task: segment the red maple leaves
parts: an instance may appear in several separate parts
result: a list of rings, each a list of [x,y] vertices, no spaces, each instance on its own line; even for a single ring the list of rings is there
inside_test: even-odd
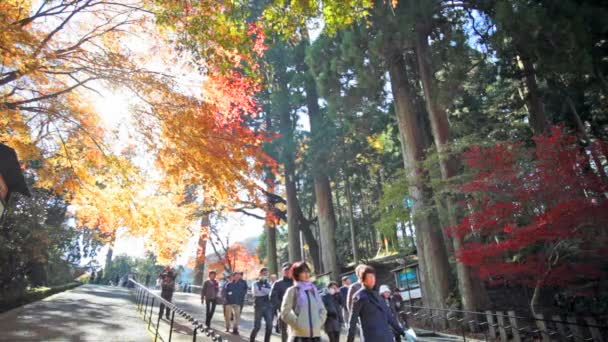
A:
[[[581,146],[576,136],[567,133],[563,127],[554,127],[548,134],[534,138],[535,147],[527,148],[521,144],[502,143],[490,148],[473,147],[464,155],[467,165],[475,172],[475,177],[460,188],[467,195],[466,206],[470,213],[456,226],[450,228],[450,233],[465,238],[465,245],[456,253],[459,260],[478,269],[480,278],[495,281],[513,281],[530,286],[569,285],[585,279],[596,278],[602,275],[602,258],[608,251],[605,246],[608,241],[608,183],[596,162],[606,159],[606,142],[598,141],[586,147]]]

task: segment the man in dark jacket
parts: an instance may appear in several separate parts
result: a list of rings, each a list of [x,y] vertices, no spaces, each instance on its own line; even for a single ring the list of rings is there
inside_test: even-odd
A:
[[[223,313],[225,314],[226,332],[230,332],[230,318],[233,317],[232,334],[239,335],[238,329],[240,318],[241,308],[244,303],[247,292],[247,283],[241,280],[242,273],[236,271],[233,275],[233,280],[225,286],[225,308],[229,308]]]
[[[270,296],[273,309],[273,312],[279,312],[286,290],[294,284],[291,273],[291,263],[284,263],[282,266],[283,275],[283,279],[280,280],[274,283],[272,287]],[[279,318],[279,326],[281,337],[282,342],[286,342],[288,337],[287,330],[287,325],[284,321]]]
[[[216,308],[218,293],[219,293],[219,284],[216,278],[216,271],[209,271],[209,279],[204,282],[201,292],[201,303],[204,303],[206,307],[206,319],[205,324],[209,328]]]
[[[177,276],[171,267],[167,266],[161,273],[159,277],[161,280],[161,297],[170,303],[172,300],[173,293],[175,289],[175,280]],[[159,313],[159,320],[162,316],[163,312],[166,307],[166,318],[170,320],[170,308],[161,303]]]
[[[268,270],[264,266],[260,271],[258,280],[255,281],[252,286],[252,290],[254,298],[254,327],[250,336],[250,342],[254,342],[258,332],[261,327],[261,320],[264,319],[265,323],[265,329],[264,342],[269,342],[272,332],[272,307],[269,296],[271,289],[270,283],[268,281]]]
[[[369,266],[365,266],[361,271],[361,278],[363,287],[352,297],[352,310],[350,316],[350,321],[347,342],[353,342],[357,331],[357,322],[360,322],[362,335],[361,342],[393,342],[395,337],[393,331],[397,333],[401,336],[405,334],[404,330],[390,312],[389,308],[376,291],[373,290],[376,283],[375,270]]]
[[[338,290],[338,284],[335,282],[330,282],[326,293],[322,297],[323,302],[327,312],[327,317],[324,325],[324,329],[328,336],[330,342],[339,342],[340,332],[343,321],[340,294]]]

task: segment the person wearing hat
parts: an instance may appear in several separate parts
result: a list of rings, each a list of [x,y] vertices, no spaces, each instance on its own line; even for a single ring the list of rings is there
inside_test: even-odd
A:
[[[247,286],[246,282],[241,280],[242,272],[234,272],[233,274],[232,281],[227,284],[225,288],[225,310],[224,312],[225,316],[226,332],[230,332],[230,323],[231,317],[233,318],[232,327],[232,334],[239,335],[238,329],[240,320],[241,308],[243,306],[247,292]]]
[[[396,301],[391,294],[390,288],[386,285],[381,285],[379,289],[379,293],[386,304],[395,320],[399,321],[399,314]],[[401,336],[398,332],[394,332],[395,337],[395,341],[397,342],[401,341]]]
[[[254,327],[250,336],[250,341],[254,342],[257,334],[261,327],[261,320],[264,319],[265,323],[265,327],[264,342],[269,342],[272,332],[272,307],[269,295],[271,291],[271,287],[268,281],[268,269],[265,267],[260,270],[258,279],[253,283],[252,288],[254,299]]]
[[[283,278],[273,284],[270,296],[271,304],[273,308],[273,313],[280,312],[280,309],[283,298],[287,289],[294,285],[291,272],[291,263],[284,263],[282,266]],[[287,325],[279,316],[278,323],[282,342],[286,342],[288,338]]]

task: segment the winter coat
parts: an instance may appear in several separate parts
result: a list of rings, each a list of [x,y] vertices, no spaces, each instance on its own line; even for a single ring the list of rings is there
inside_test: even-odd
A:
[[[345,286],[340,287],[339,292],[341,299],[341,305],[344,307],[346,307],[347,302],[347,298],[348,294],[349,286],[343,285]]]
[[[358,282],[354,282],[356,283],[351,284],[348,290],[346,303],[346,307],[349,313],[352,312],[352,301],[353,297],[362,287],[362,283]]]
[[[353,342],[355,336],[358,332],[357,325],[359,321],[363,336],[361,342],[394,342],[394,331],[402,335],[404,331],[390,311],[385,301],[375,291],[362,288],[352,297],[353,305],[350,317],[347,342]]]
[[[225,295],[225,304],[232,305],[243,305],[247,292],[247,286],[246,282],[240,280],[238,281],[233,281],[227,284],[224,290],[225,292],[224,297]]]
[[[292,279],[284,277],[282,280],[276,281],[273,285],[271,289],[270,298],[272,306],[275,311],[280,309],[285,293],[289,287],[293,286],[294,282]]]
[[[327,314],[327,318],[324,325],[325,332],[338,332],[341,330],[341,326],[343,322],[342,312],[339,298],[340,294],[338,293],[334,295],[327,293],[321,297],[326,308]]]
[[[295,337],[305,337],[312,338],[321,336],[321,331],[326,318],[327,312],[322,300],[318,294],[316,295],[310,291],[306,291],[307,304],[300,307],[297,303],[298,294],[300,290],[296,285],[288,288],[282,301],[280,317],[288,326],[288,334],[291,340]]]
[[[203,283],[203,286],[201,292],[201,299],[214,300],[218,297],[219,291],[219,284],[217,280],[213,280],[209,279]]]
[[[271,290],[271,287],[268,281],[264,279],[256,280],[252,285],[252,290],[254,298],[254,307],[262,309],[270,308],[271,306],[270,299],[269,295]]]

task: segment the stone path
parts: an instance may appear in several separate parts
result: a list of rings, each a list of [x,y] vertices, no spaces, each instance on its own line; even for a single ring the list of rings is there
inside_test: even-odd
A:
[[[127,289],[112,286],[84,285],[74,289],[51,296],[39,301],[11,310],[0,315],[0,341],[143,341],[150,342],[152,338],[138,314],[131,293]]]

